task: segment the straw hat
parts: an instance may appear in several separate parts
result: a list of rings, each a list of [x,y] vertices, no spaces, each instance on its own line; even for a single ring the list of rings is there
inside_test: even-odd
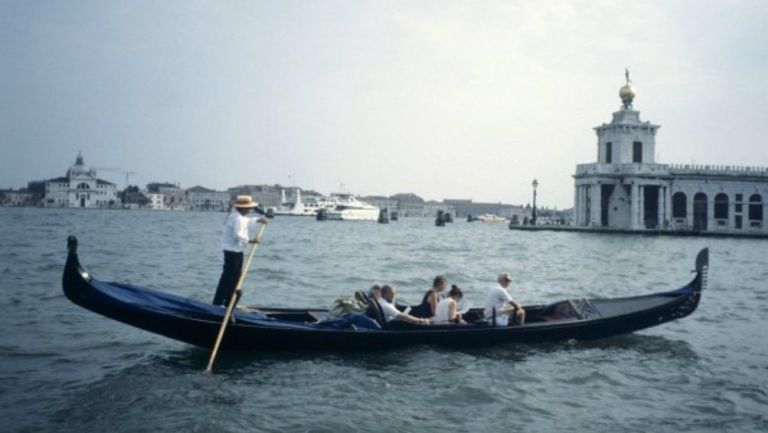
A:
[[[240,195],[236,197],[235,203],[232,205],[236,208],[255,208],[258,206],[256,202],[255,203],[250,195]]]

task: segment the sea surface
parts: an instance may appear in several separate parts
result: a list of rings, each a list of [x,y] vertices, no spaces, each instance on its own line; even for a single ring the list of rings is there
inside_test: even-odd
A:
[[[513,274],[512,295],[524,303],[546,303],[564,298],[626,296],[678,288],[690,280],[696,253],[705,246],[711,249],[710,284],[697,311],[687,318],[630,335],[594,342],[568,341],[556,344],[514,345],[458,351],[429,346],[379,353],[340,354],[222,353],[212,374],[202,374],[209,352],[101,317],[72,304],[63,296],[60,280],[66,254],[66,236],[78,236],[81,263],[97,278],[151,287],[201,300],[211,300],[223,264],[219,238],[225,213],[71,210],[0,208],[0,431],[113,432],[245,431],[294,432],[390,432],[395,431],[456,432],[601,432],[768,431],[768,240],[718,239],[509,231],[504,225],[458,222],[437,229],[431,219],[406,219],[386,225],[366,222],[321,222],[299,218],[274,219],[269,225],[245,283],[244,304],[317,308],[374,283],[394,283],[399,289],[399,300],[417,303],[435,275],[442,274],[465,290],[464,305],[482,306],[485,292],[500,271]]]

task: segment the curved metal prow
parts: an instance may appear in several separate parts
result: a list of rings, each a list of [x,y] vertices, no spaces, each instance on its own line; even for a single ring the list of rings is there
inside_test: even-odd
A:
[[[68,254],[62,278],[62,287],[66,296],[76,303],[79,303],[79,298],[89,291],[89,283],[91,279],[90,275],[81,267],[77,253],[78,242],[76,236],[69,236],[67,239]]]
[[[78,242],[77,238],[74,236],[70,235],[67,239],[67,248],[70,254],[77,254],[77,250]]]
[[[698,289],[701,290],[706,289],[708,284],[709,255],[709,248],[703,248],[697,255],[695,263],[698,283]]]

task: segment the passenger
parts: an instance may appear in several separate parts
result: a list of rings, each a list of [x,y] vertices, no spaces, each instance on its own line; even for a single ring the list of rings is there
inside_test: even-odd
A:
[[[448,282],[445,276],[439,275],[433,281],[432,287],[424,295],[421,304],[415,307],[411,310],[411,314],[416,317],[428,318],[435,317],[437,305],[440,300],[440,294],[448,287]]]
[[[525,310],[519,303],[515,301],[507,291],[511,278],[508,273],[503,273],[498,276],[498,285],[489,289],[485,306],[484,311],[485,318],[491,322],[495,316],[495,324],[498,326],[508,326],[510,317],[514,317],[514,322],[521,325],[525,323]]]
[[[374,284],[370,289],[368,294],[371,299],[378,301],[381,297],[381,288],[378,284]]]
[[[442,299],[437,305],[435,317],[433,319],[433,323],[441,324],[452,323],[464,324],[466,323],[458,312],[458,302],[460,302],[463,297],[463,292],[455,285],[453,285],[446,298]]]
[[[429,319],[415,317],[407,313],[401,312],[395,307],[395,302],[396,290],[393,286],[385,285],[381,289],[381,296],[378,302],[381,307],[384,316],[383,318],[385,322],[389,322],[393,320],[402,320],[410,323],[426,325],[430,324]]]

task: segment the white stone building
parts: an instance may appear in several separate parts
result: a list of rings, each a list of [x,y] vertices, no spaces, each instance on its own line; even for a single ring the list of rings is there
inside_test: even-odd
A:
[[[148,192],[144,194],[147,198],[147,202],[146,207],[147,209],[156,210],[165,210],[166,208],[164,204],[164,200],[165,198],[164,194]]]
[[[747,167],[703,165],[662,164],[655,161],[656,134],[660,126],[639,120],[639,112],[631,107],[635,94],[627,73],[627,83],[619,91],[623,104],[620,110],[614,113],[610,124],[603,124],[595,128],[598,139],[597,162],[576,165],[574,221],[575,226],[638,231],[647,230],[768,234],[764,209],[768,193],[768,167]]]
[[[370,195],[368,196],[359,197],[359,201],[360,200],[367,203],[377,207],[380,209],[387,209],[388,212],[394,212],[398,211],[398,204],[397,200],[389,197],[377,195]]]
[[[186,190],[186,197],[188,205],[188,210],[220,211],[229,209],[231,196],[229,192],[212,190],[198,185]]]
[[[97,208],[113,207],[119,205],[120,201],[116,185],[105,180],[97,178],[96,169],[85,166],[82,154],[78,153],[75,164],[68,169],[66,176],[52,179],[45,181],[45,192],[43,203],[44,207],[64,207]]]
[[[424,202],[424,212],[423,216],[428,217],[437,217],[438,211],[442,211],[445,213],[450,213],[452,216],[456,214],[456,211],[453,206],[444,202],[439,202],[434,200],[430,200]]]

